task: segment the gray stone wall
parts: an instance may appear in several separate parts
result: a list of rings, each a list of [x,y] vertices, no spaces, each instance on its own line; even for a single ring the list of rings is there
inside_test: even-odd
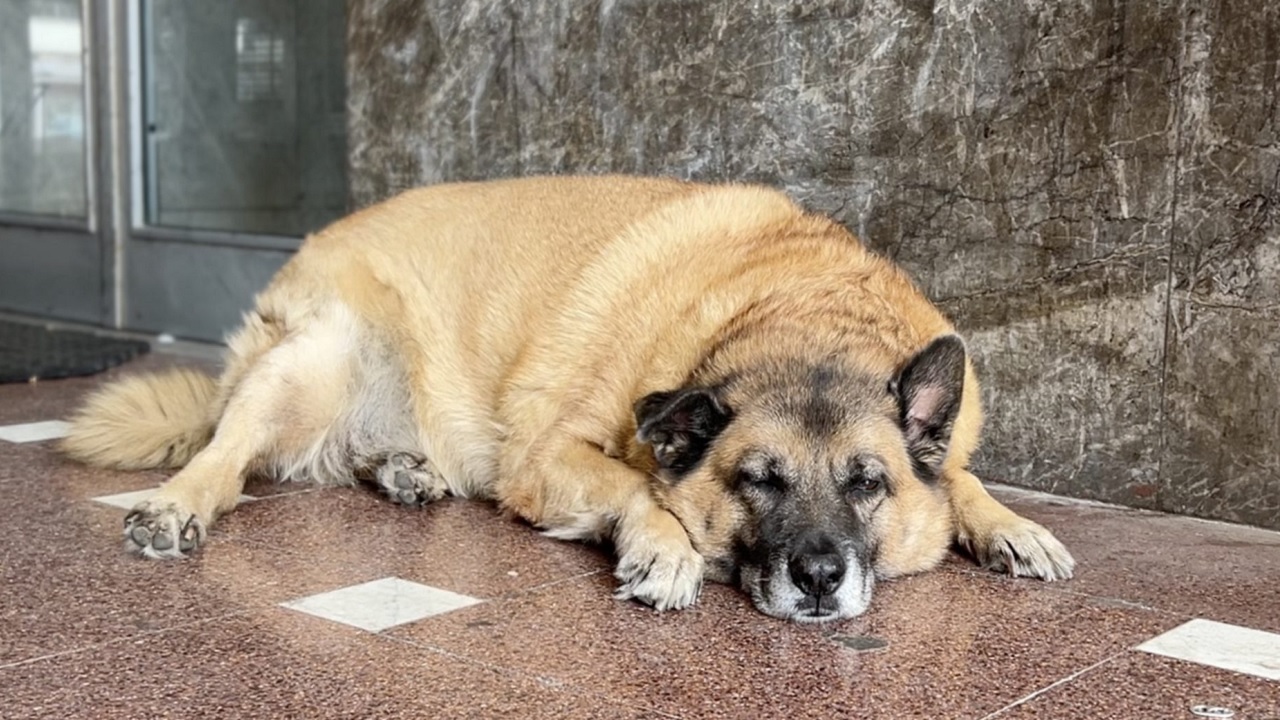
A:
[[[989,478],[1059,493],[1280,528],[1280,134],[1280,4],[1270,0],[899,0],[380,0],[349,2],[350,167],[353,201],[362,206],[419,183],[543,173],[618,171],[767,182],[845,223],[871,245],[905,265],[966,333],[985,381],[990,424],[977,470]]]

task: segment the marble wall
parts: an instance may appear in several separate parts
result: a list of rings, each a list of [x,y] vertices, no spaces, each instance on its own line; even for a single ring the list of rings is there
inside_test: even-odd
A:
[[[807,206],[833,215],[909,269],[965,331],[985,379],[990,426],[977,469],[987,477],[1052,492],[1280,528],[1280,129],[1280,5],[1272,0],[753,0],[349,0],[348,57],[351,188],[359,206],[420,183],[541,173],[623,171],[708,179],[751,179],[782,187]]]

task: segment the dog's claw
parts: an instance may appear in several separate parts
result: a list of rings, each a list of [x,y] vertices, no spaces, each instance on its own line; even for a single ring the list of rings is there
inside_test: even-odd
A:
[[[188,553],[193,550],[199,542],[200,528],[196,523],[193,515],[184,527],[183,531],[179,540],[179,549],[184,553]]]

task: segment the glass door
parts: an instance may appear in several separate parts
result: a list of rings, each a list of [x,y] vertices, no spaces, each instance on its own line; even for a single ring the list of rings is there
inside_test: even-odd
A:
[[[256,293],[297,247],[301,237],[345,213],[347,200],[345,164],[345,3],[341,0],[221,0],[215,3],[186,0],[142,0],[134,5],[129,24],[139,71],[134,77],[133,223],[125,245],[125,322],[129,327],[213,340],[234,327]]]
[[[254,296],[298,246],[303,236],[345,213],[347,202],[345,128],[345,0],[0,0],[0,310],[203,340],[219,340],[236,325]]]
[[[102,214],[96,189],[100,187],[96,107],[100,97],[89,59],[96,47],[92,6],[79,0],[5,0],[0,3],[0,311],[98,324],[109,323],[112,313],[107,246],[98,231]]]

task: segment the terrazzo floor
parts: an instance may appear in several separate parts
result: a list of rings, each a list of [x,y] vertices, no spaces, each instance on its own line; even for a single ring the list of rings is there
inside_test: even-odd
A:
[[[1082,503],[1001,487],[994,491],[1012,507],[1052,527],[1080,562],[1075,580],[1053,584],[995,576],[954,557],[935,572],[881,584],[868,614],[827,626],[793,626],[761,615],[733,588],[709,586],[694,609],[661,614],[609,597],[614,583],[601,550],[544,538],[482,503],[448,499],[419,512],[394,506],[368,490],[251,483],[239,508],[219,522],[195,559],[175,562],[144,561],[124,555],[120,535],[124,510],[165,479],[163,473],[94,471],[62,460],[53,450],[60,423],[83,393],[109,377],[187,361],[155,353],[96,378],[0,386],[0,505],[8,515],[0,535],[0,718],[669,718],[1280,718],[1280,533]]]

